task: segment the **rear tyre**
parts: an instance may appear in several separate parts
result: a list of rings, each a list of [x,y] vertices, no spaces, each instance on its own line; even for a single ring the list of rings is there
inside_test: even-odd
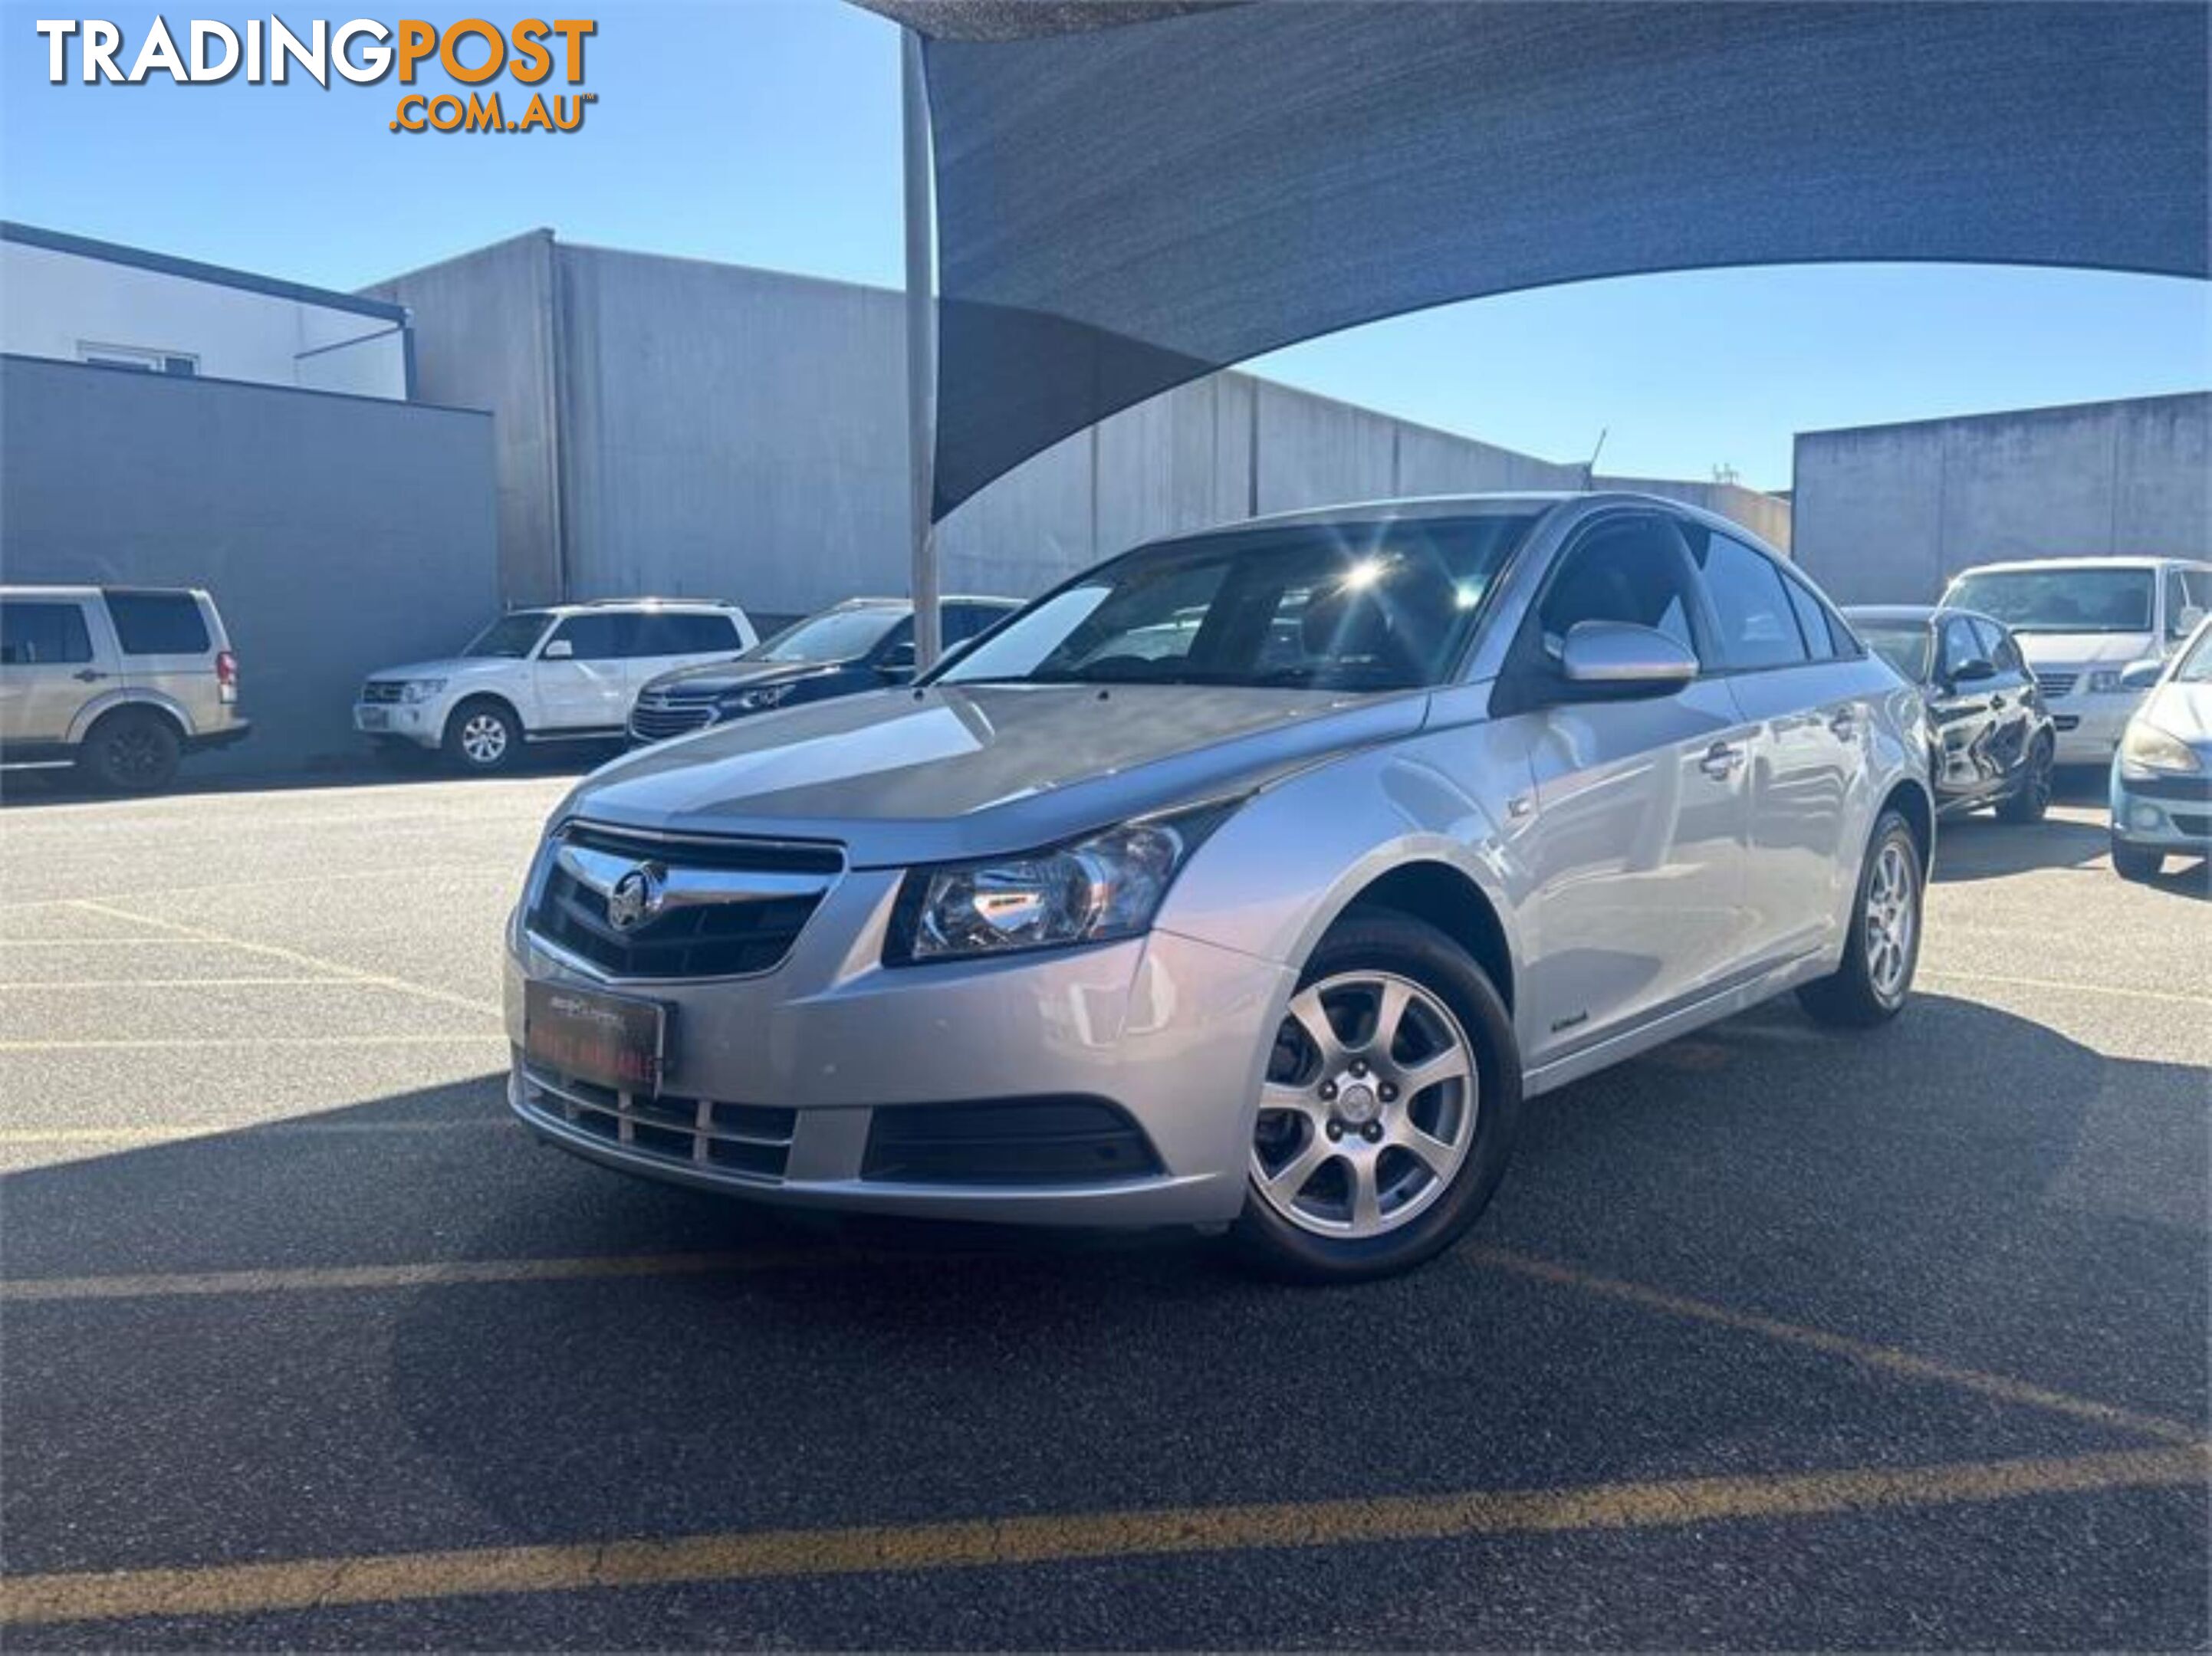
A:
[[[1273,1046],[1256,1114],[1243,1211],[1231,1230],[1232,1244],[1246,1265],[1272,1277],[1308,1283],[1349,1283],[1396,1274],[1427,1260],[1462,1236],[1486,1208],[1510,1158],[1520,1110],[1521,1063],[1510,1016],[1486,973],[1455,942],[1433,927],[1389,911],[1354,910],[1331,929],[1309,961]]]
[[[2000,822],[2014,825],[2032,825],[2043,821],[2051,799],[2053,786],[2053,757],[2051,745],[2039,740],[2030,757],[2027,771],[2015,792],[1998,806],[1996,815]]]
[[[491,698],[480,698],[462,703],[448,718],[443,746],[449,762],[471,773],[495,773],[513,765],[521,745],[521,731],[511,708]]]
[[[2156,850],[2132,845],[2115,836],[2111,840],[2111,859],[2115,870],[2123,880],[2133,883],[2147,883],[2156,879],[2163,870],[2166,856]]]
[[[1799,1002],[1816,1022],[1840,1028],[1870,1028],[1888,1021],[1902,1008],[1912,984],[1921,937],[1924,877],[1919,845],[1904,816],[1893,810],[1883,810],[1864,857],[1843,960],[1835,973],[1798,989]]]
[[[176,776],[183,747],[176,725],[164,715],[149,708],[131,707],[107,713],[94,725],[83,746],[79,762],[99,787],[113,793],[152,793],[168,787]]]

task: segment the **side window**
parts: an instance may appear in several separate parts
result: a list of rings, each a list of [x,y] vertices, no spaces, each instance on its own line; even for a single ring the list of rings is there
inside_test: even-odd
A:
[[[1698,647],[1689,616],[1692,602],[1677,537],[1669,525],[1657,519],[1638,519],[1601,525],[1568,552],[1540,603],[1536,612],[1546,650],[1556,656],[1571,627],[1583,621],[1609,621],[1653,628],[1693,652]]]
[[[738,652],[743,646],[733,621],[725,616],[696,613],[649,613],[633,616],[634,628],[629,653],[638,658]]]
[[[1801,664],[1808,658],[1785,579],[1771,559],[1723,534],[1709,533],[1698,560],[1719,627],[1718,646],[1723,665],[1732,670],[1753,670]]]
[[[2187,637],[2206,610],[2212,610],[2212,573],[2177,569],[2168,569],[2165,580],[2165,627],[2168,639],[2179,640]]]
[[[909,616],[884,634],[872,653],[878,663],[896,659],[911,665],[915,644],[914,619]],[[943,616],[944,633],[940,641],[941,647],[947,648],[961,640],[951,622],[952,611],[947,610]]]
[[[2025,676],[2024,662],[2010,634],[2000,625],[1992,621],[1977,618],[1973,624],[1977,640],[1983,655],[1993,664],[2002,675]]]
[[[963,642],[989,628],[1006,612],[990,607],[973,604],[954,604],[947,607],[944,620],[944,643],[946,647]]]
[[[1946,679],[1956,673],[1961,666],[1982,655],[1982,647],[1972,628],[1964,616],[1954,616],[1946,622],[1942,632],[1938,672]]]
[[[88,632],[81,607],[73,602],[15,602],[0,604],[0,665],[23,666],[90,662],[93,657]]]
[[[617,613],[574,615],[561,623],[549,640],[565,640],[571,645],[574,659],[596,661],[619,659],[631,654],[630,642],[638,616]]]
[[[189,594],[110,591],[103,595],[123,652],[134,655],[200,654],[210,648],[210,640],[198,600]]]
[[[1815,660],[1831,659],[1839,652],[1826,611],[1817,597],[1798,580],[1784,575],[1784,583],[1802,637],[1809,657]]]

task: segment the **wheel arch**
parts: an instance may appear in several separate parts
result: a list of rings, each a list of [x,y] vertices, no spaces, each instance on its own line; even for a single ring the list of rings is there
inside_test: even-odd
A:
[[[1373,878],[1351,894],[1330,920],[1332,927],[1355,911],[1378,909],[1395,913],[1434,927],[1459,944],[1486,973],[1510,1014],[1516,1007],[1516,987],[1511,945],[1504,921],[1491,898],[1472,877],[1450,863],[1430,857],[1404,862]]]
[[[1876,813],[1877,822],[1882,814],[1893,810],[1904,816],[1914,836],[1920,854],[1923,879],[1932,871],[1936,830],[1936,810],[1929,788],[1913,778],[1907,778],[1896,782],[1885,795]]]
[[[513,698],[500,691],[487,689],[470,691],[458,698],[448,711],[441,728],[441,744],[450,742],[456,728],[456,721],[473,705],[489,702],[497,707],[513,722],[518,737],[527,739],[527,729],[519,707]]]
[[[117,689],[86,704],[76,713],[70,743],[79,746],[89,743],[99,726],[121,714],[140,710],[162,718],[172,728],[180,743],[189,743],[195,734],[191,721],[180,705],[158,692]]]

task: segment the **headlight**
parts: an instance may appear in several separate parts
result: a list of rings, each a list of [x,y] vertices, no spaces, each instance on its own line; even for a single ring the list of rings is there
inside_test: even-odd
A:
[[[441,678],[407,681],[402,685],[399,700],[404,704],[415,704],[425,701],[442,691],[446,688],[447,680]]]
[[[1230,805],[1220,804],[1132,822],[1064,846],[975,864],[914,870],[905,877],[885,953],[886,964],[902,965],[1070,945],[1132,936],[1147,929],[1183,862],[1229,813]]]
[[[717,705],[724,713],[757,712],[774,707],[788,697],[795,688],[792,683],[785,683],[740,691],[720,701]]]
[[[2086,676],[2086,689],[2088,694],[2103,695],[2120,693],[2124,688],[2121,682],[2122,669],[2099,668],[2090,670]]]
[[[2195,773],[2203,768],[2199,756],[2188,743],[2139,718],[2128,725],[2119,749],[2123,768],[2160,773]]]

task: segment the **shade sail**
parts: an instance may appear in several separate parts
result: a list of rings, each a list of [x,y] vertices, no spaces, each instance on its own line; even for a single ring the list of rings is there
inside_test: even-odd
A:
[[[1067,5],[1051,0],[876,0],[924,33],[935,159],[939,296],[935,516],[1059,439],[1184,380],[1304,338],[1451,300],[1584,278],[1726,264],[1842,260],[1942,260],[2094,267],[2200,276],[2207,275],[2208,9],[2201,3],[2085,0],[1982,3],[1729,0],[1463,0],[1459,3],[1263,0],[1229,6]]]

